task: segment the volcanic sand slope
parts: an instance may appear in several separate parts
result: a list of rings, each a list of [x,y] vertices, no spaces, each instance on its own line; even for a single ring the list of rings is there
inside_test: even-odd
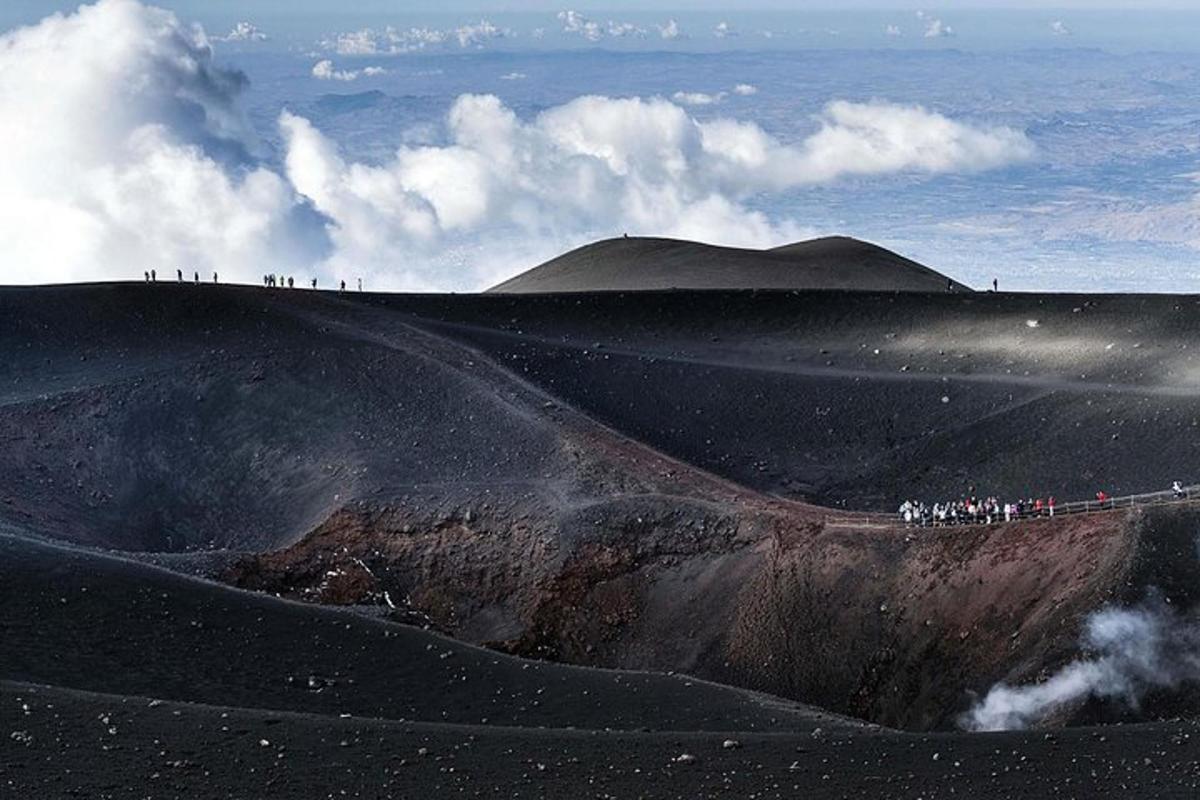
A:
[[[388,604],[465,639],[530,654],[594,664],[692,672],[913,729],[949,725],[970,697],[1000,679],[1027,680],[1073,656],[1080,619],[1106,601],[1126,601],[1170,576],[1183,605],[1195,577],[1187,508],[933,534],[831,525],[838,514],[746,489],[887,509],[906,494],[934,500],[967,491],[1087,497],[1100,484],[1112,493],[1164,487],[1194,461],[1197,384],[1190,350],[1198,322],[1194,298],[769,292],[593,294],[465,297],[341,295],[294,291],[160,285],[4,290],[0,302],[0,411],[0,516],[35,534],[125,550],[245,553],[222,574],[237,583],[319,602]],[[140,692],[136,687],[75,686],[99,691]]]
[[[508,298],[409,298],[387,302],[419,315],[415,325],[469,342],[573,405],[638,439],[746,484],[781,494],[807,485],[819,499],[892,507],[904,494],[930,499],[961,496],[972,486],[1004,496],[1056,494],[1061,500],[1088,496],[1097,485],[1114,492],[1160,489],[1191,466],[1197,406],[1186,344],[1197,323],[1192,299],[1054,297],[639,293]],[[416,523],[388,512],[338,515],[290,552],[242,564],[230,577],[243,585],[329,600],[358,601],[387,586],[455,635],[524,653],[598,664],[682,670],[810,701],[893,725],[921,728],[950,725],[970,697],[1000,679],[1028,680],[1074,654],[1080,621],[1108,600],[1137,599],[1175,559],[1196,570],[1189,541],[1165,540],[1139,516],[1112,515],[906,539],[904,531],[831,528],[804,507],[745,502],[684,509],[626,497],[624,515],[561,513],[550,530],[556,556],[529,563],[501,541],[528,541],[527,521],[485,514],[468,523]],[[1146,547],[1169,550],[1127,590],[1128,566]],[[327,572],[357,577],[357,587],[330,585]],[[342,552],[347,548],[371,567],[370,581]],[[1190,520],[1192,512],[1175,508],[1163,514]]]
[[[453,724],[612,729],[788,731],[860,727],[853,723],[784,701],[681,677],[644,673],[616,673],[520,660],[473,647],[408,626],[398,625],[348,612],[297,604],[236,590],[123,559],[0,534],[0,566],[6,651],[1,669],[4,680],[60,686],[97,692],[251,708]]]
[[[413,327],[411,318],[321,293],[160,285],[7,290],[0,295],[0,349],[9,354],[0,367],[0,516],[47,536],[119,549],[175,552],[212,549],[255,550],[294,542],[343,507],[369,499],[373,506],[409,505],[446,516],[469,506],[501,503],[533,509],[596,502],[618,494],[736,495],[740,490],[602,429],[464,347]]]
[[[581,789],[596,798],[648,797],[685,799],[714,796],[844,798],[938,797],[946,794],[985,798],[1107,797],[1118,787],[1124,797],[1191,798],[1200,784],[1199,731],[1194,723],[991,735],[797,734],[648,732],[450,726],[258,711],[93,694],[0,681],[0,716],[13,719],[15,737],[0,742],[0,784],[19,797],[66,797],[70,796],[224,798],[366,797],[389,798],[432,796],[579,798]]]
[[[846,237],[828,237],[766,250],[737,249],[671,239],[628,237],[600,241],[576,249],[493,287],[489,293],[528,293],[688,289],[692,290],[783,289],[928,292],[967,291],[971,289],[925,266],[875,245]]]
[[[7,656],[0,664],[0,716],[8,722],[0,749],[0,784],[16,796],[190,797],[409,796],[418,793],[512,796],[576,797],[582,786],[597,797],[649,796],[690,797],[732,792],[754,796],[869,797],[920,796],[954,789],[978,797],[1094,796],[1119,783],[1130,796],[1189,797],[1200,780],[1197,731],[1193,723],[1028,734],[915,736],[874,730],[791,704],[678,676],[604,672],[522,661],[379,620],[245,593],[112,557],[0,534],[0,603]]]
[[[423,298],[407,306],[423,316],[423,326],[471,343],[532,382],[636,440],[748,487],[817,503],[893,512],[903,499],[943,500],[974,492],[1008,498],[1055,495],[1059,501],[1092,498],[1099,488],[1116,495],[1166,489],[1173,480],[1200,481],[1195,465],[1200,454],[1200,298],[1179,296],[976,295],[789,292],[638,292],[506,297]]]

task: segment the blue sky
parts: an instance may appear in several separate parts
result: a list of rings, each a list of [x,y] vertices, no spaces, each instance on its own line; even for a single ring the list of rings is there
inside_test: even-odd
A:
[[[121,277],[178,263],[248,281],[285,268],[326,281],[363,275],[374,288],[460,291],[481,288],[569,247],[623,232],[688,236],[726,244],[765,246],[814,235],[841,233],[877,241],[977,285],[1050,290],[1200,291],[1200,12],[1071,8],[1010,10],[881,8],[865,11],[670,9],[628,3],[567,15],[563,6],[508,3],[424,4],[357,3],[350,14],[327,2],[166,2],[174,18],[128,0],[112,0],[96,10],[43,24],[0,54],[0,143],[0,171],[10,176],[0,206],[0,240],[10,243],[0,283]],[[4,27],[37,22],[51,4],[17,0],[0,11]],[[203,25],[210,42],[192,42],[194,21]]]

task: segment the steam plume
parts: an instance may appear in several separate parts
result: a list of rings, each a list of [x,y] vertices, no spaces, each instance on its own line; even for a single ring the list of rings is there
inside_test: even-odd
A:
[[[1200,628],[1176,613],[1159,599],[1153,598],[1135,609],[1103,609],[1088,618],[1082,645],[1094,655],[1069,664],[1043,683],[1016,687],[999,683],[959,721],[963,728],[978,731],[990,731],[1023,729],[1042,720],[1055,711],[1091,698],[1113,699],[1136,709],[1147,692],[1156,689],[1174,689],[1187,682],[1200,681]]]

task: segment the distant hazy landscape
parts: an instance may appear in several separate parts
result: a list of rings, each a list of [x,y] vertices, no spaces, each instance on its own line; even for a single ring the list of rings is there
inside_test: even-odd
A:
[[[290,14],[268,3],[257,7],[179,3],[179,30],[189,37],[193,19],[204,25],[205,45],[158,37],[145,14],[109,9],[128,34],[105,39],[94,57],[111,66],[38,91],[75,109],[66,117],[27,102],[36,62],[22,46],[7,51],[0,109],[23,114],[32,139],[13,133],[0,142],[0,158],[19,164],[45,158],[49,141],[78,150],[77,169],[96,176],[53,194],[46,174],[16,183],[11,197],[43,198],[78,242],[71,247],[25,236],[20,206],[7,215],[26,266],[4,265],[0,282],[137,277],[146,266],[178,262],[255,283],[266,270],[365,279],[375,289],[476,290],[587,241],[627,232],[762,247],[829,233],[876,241],[979,287],[997,277],[1010,289],[1185,291],[1199,285],[1196,183],[1200,96],[1196,62],[1200,12],[1067,10],[701,11],[509,12],[363,9],[341,14],[314,2],[306,13]],[[155,178],[128,161],[127,138],[143,124],[162,124],[157,143],[169,159],[187,159],[169,146],[199,145],[197,196],[143,210],[133,198],[114,204],[104,164],[126,164],[117,186],[152,186]],[[95,117],[84,97],[105,97],[146,69],[163,69],[164,80],[125,98],[123,114]],[[691,121],[742,140],[734,164],[709,159]],[[48,4],[20,3],[0,13],[8,23],[36,22]],[[77,25],[46,28],[64,49],[85,45]],[[163,60],[173,51],[200,64],[202,73],[174,73]],[[566,135],[588,95],[587,114],[606,126]],[[500,152],[520,153],[523,182],[495,158]],[[261,220],[232,242],[203,232],[244,228],[246,219]],[[84,149],[73,140],[88,128],[106,132]],[[180,113],[177,94],[198,103],[204,114]],[[107,229],[139,233],[98,236],[80,214]],[[239,185],[249,169],[260,173],[254,192]],[[200,226],[184,208],[207,203]],[[306,198],[300,208],[282,190]],[[675,159],[686,171],[662,170]]]

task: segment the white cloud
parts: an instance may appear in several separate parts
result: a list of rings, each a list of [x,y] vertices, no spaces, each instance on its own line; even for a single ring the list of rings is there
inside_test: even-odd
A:
[[[311,71],[312,76],[320,80],[334,80],[347,82],[356,80],[359,76],[359,71],[336,70],[332,61],[327,59],[316,62]]]
[[[930,39],[951,37],[955,35],[955,31],[950,25],[946,24],[939,18],[931,18],[927,16],[923,16],[926,22],[926,27],[923,36]]]
[[[374,77],[383,75],[387,73],[387,69],[377,66],[368,66],[360,70],[336,70],[332,60],[324,59],[315,63],[311,71],[312,76],[320,80],[333,80],[347,82],[356,80],[361,76]]]
[[[742,83],[735,86],[733,90],[734,93],[741,96],[749,96],[756,95],[759,91],[756,86],[749,84]]]
[[[0,38],[0,118],[22,120],[23,125],[0,128],[0,236],[6,255],[0,282],[92,279],[178,265],[256,282],[263,271],[313,271],[323,277],[360,275],[379,288],[475,288],[562,248],[623,231],[679,236],[735,245],[768,246],[803,236],[800,226],[751,209],[748,199],[853,175],[983,169],[1029,156],[1033,147],[1020,132],[966,125],[915,107],[833,102],[819,118],[820,130],[795,145],[783,144],[754,124],[725,118],[701,122],[667,99],[582,97],[523,120],[494,96],[460,96],[429,145],[402,145],[383,163],[352,163],[307,119],[282,113],[283,175],[268,167],[236,103],[246,79],[215,67],[201,33],[182,25],[168,12],[145,8],[132,0],[105,0],[67,17],[56,17]]]
[[[528,77],[525,73],[513,71],[500,76],[500,80],[513,81],[525,80]]]
[[[999,166],[1029,155],[1032,148],[1022,134],[1005,129],[977,129],[913,107],[833,103],[825,110],[821,130],[798,146],[784,145],[753,124],[726,120],[699,123],[674,103],[661,99],[582,97],[523,122],[494,96],[464,96],[458,100],[447,119],[448,142],[440,147],[401,148],[391,162],[375,166],[344,163],[334,146],[306,120],[288,115],[281,120],[288,146],[288,177],[333,223],[329,231],[338,249],[331,268],[337,272],[352,264],[389,268],[403,252],[407,263],[430,257],[449,240],[498,237],[504,231],[529,241],[576,243],[618,231],[650,232],[759,247],[796,237],[800,228],[747,209],[742,199],[763,192],[783,191],[851,175],[903,171],[938,172]]]
[[[1050,30],[1053,36],[1071,36],[1071,29],[1061,20],[1055,20],[1050,23]]]
[[[231,31],[224,36],[213,37],[213,41],[232,42],[260,42],[267,41],[269,37],[256,26],[250,22],[242,21],[237,23]]]
[[[607,32],[610,37],[615,38],[625,38],[629,37],[640,38],[646,36],[646,30],[632,23],[608,21],[607,26]]]
[[[242,74],[217,69],[201,32],[179,23],[170,13],[142,7],[131,0],[105,0],[69,15],[57,15],[0,37],[0,119],[21,121],[21,125],[0,125],[0,174],[4,175],[4,191],[0,193],[0,240],[5,244],[0,283],[90,280],[137,276],[153,266],[163,275],[176,266],[249,278],[282,264],[309,262],[327,250],[325,237],[286,179],[256,163],[259,146],[236,104],[246,82]]]
[[[687,38],[675,19],[669,19],[665,25],[658,26],[660,37],[665,40],[678,40]]]
[[[446,31],[424,27],[412,27],[406,30],[395,29],[389,26],[383,33],[381,38],[386,42],[385,46],[387,51],[394,54],[410,52],[444,44],[451,39],[452,34]]]
[[[675,102],[683,105],[696,106],[704,106],[717,104],[723,101],[727,94],[723,92],[715,94],[711,94],[696,92],[686,92],[678,91],[671,97]]]
[[[380,52],[379,38],[374,30],[367,28],[358,31],[338,34],[331,40],[327,40],[322,43],[324,47],[341,55],[374,55]]]
[[[713,36],[717,38],[727,38],[734,37],[738,35],[737,31],[726,21],[721,21],[713,28]]]
[[[604,30],[600,24],[587,18],[573,10],[558,12],[557,18],[562,24],[562,30],[566,33],[578,34],[588,41],[596,42],[601,40],[604,35]]]
[[[918,106],[905,106],[881,102],[857,103],[838,101],[828,105],[820,117],[821,129],[804,141],[797,151],[803,154],[802,172],[812,180],[831,180],[846,174],[874,174],[903,171],[913,171],[933,173],[990,169],[1031,158],[1035,154],[1033,144],[1023,133],[1010,128],[973,126],[958,122]]]
[[[500,27],[485,19],[473,24],[464,25],[448,30],[425,27],[411,27],[407,29],[400,29],[389,26],[381,30],[370,28],[338,34],[321,42],[322,47],[338,54],[351,56],[410,53],[455,43],[461,48],[479,48],[494,40],[506,38],[513,34],[510,30]]]
[[[454,30],[454,36],[461,48],[478,48],[490,41],[505,38],[511,35],[510,31],[499,27],[487,20],[482,20],[475,24],[460,26]]]
[[[903,34],[900,26],[893,24],[886,25],[885,35],[889,37],[901,37]]]
[[[598,42],[605,38],[641,38],[646,36],[647,30],[632,23],[614,21],[610,20],[603,24],[590,19],[576,11],[570,10],[557,13],[557,19],[561,22],[563,32],[578,35],[588,41]]]

